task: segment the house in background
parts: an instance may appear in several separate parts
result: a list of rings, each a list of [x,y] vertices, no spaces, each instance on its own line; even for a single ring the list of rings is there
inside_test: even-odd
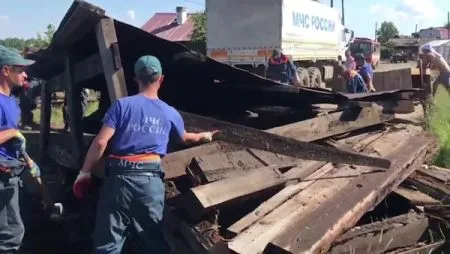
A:
[[[194,30],[194,23],[192,20],[192,16],[197,14],[187,13],[186,7],[176,7],[176,13],[156,13],[140,28],[143,30],[154,35],[169,41],[176,42],[183,44],[187,46],[192,49],[202,53],[206,53],[206,45],[196,45],[191,42],[192,35]]]
[[[436,40],[450,39],[450,30],[446,28],[442,27],[430,27],[432,28],[422,29],[418,32],[412,35],[420,38],[424,38]]]

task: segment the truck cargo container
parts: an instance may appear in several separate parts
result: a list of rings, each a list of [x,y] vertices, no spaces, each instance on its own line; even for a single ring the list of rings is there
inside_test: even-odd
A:
[[[323,85],[323,80],[332,80],[336,75],[333,69],[345,59],[345,52],[354,34],[343,26],[341,19],[341,15],[338,10],[321,3],[309,0],[230,0],[224,1],[206,0],[207,26],[207,52],[208,56],[220,62],[251,71],[260,75],[265,76],[268,60],[272,55],[273,49],[279,49],[293,61],[297,68],[301,85],[311,87],[319,87]]]

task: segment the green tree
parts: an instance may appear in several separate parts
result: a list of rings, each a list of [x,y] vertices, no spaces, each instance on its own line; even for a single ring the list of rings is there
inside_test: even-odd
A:
[[[394,37],[399,35],[399,32],[397,28],[393,22],[389,21],[390,22],[384,21],[376,32],[378,39],[379,42],[381,43],[385,43],[389,41],[389,39],[394,38]]]
[[[22,39],[24,38],[6,38],[2,40],[0,40],[0,45],[6,46],[7,47],[14,48],[20,51],[24,50],[27,47],[33,47],[44,48],[49,46],[50,44],[56,29],[54,25],[50,24],[49,24],[46,31],[42,34],[38,33],[36,37],[37,38]]]
[[[205,11],[204,11],[192,15],[192,20],[194,24],[194,29],[192,35],[192,39],[191,39],[193,43],[206,43],[206,32],[207,16]]]

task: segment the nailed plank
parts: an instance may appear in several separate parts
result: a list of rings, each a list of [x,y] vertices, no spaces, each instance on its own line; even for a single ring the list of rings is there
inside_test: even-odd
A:
[[[193,157],[198,156],[203,156],[211,154],[223,152],[234,151],[242,148],[235,145],[224,142],[212,142],[214,143],[205,144],[198,146],[167,154],[162,161],[162,166],[165,171],[165,179],[169,180],[185,175],[185,170],[191,161]]]
[[[400,186],[394,190],[394,194],[395,193],[408,200],[412,206],[413,205],[420,206],[434,204],[438,204],[441,202],[431,197],[426,194],[414,189],[413,189]]]
[[[330,163],[317,162],[313,161],[304,161],[283,174],[287,179],[296,179],[295,184],[288,185],[285,188],[263,203],[254,210],[227,228],[227,231],[235,235],[241,233],[269,213],[292,197],[312,184],[317,180],[334,169],[334,165]],[[377,133],[373,133],[373,135],[368,135],[365,133],[360,135],[352,136],[340,141],[340,143],[352,144],[356,148],[360,149],[364,148],[363,144],[374,141],[374,137],[379,138],[382,136]],[[300,179],[303,182],[297,183]]]
[[[390,250],[415,245],[421,238],[421,237],[428,227],[428,220],[423,214],[409,213],[407,214],[398,216],[381,221],[353,228],[342,235],[333,243],[333,246],[328,253],[334,254],[353,253],[382,253]]]
[[[294,123],[266,130],[267,132],[307,142],[318,140],[344,133],[367,127],[389,121],[394,119],[394,114],[384,113],[382,108],[374,103],[372,107],[356,108],[350,108],[345,111],[333,113]]]
[[[275,166],[267,166],[269,167],[260,168],[248,171],[247,174],[224,179],[192,188],[189,193],[184,199],[187,211],[193,219],[197,219],[211,209],[226,205],[238,200],[252,195],[256,195],[268,189],[281,185],[287,181],[277,169]]]
[[[96,33],[99,50],[100,55],[106,82],[108,87],[109,97],[112,103],[113,103],[120,98],[127,96],[128,92],[126,86],[124,72],[121,63],[120,55],[118,45],[117,37],[113,19],[109,18],[102,18],[98,23],[96,29]]]
[[[389,153],[387,157],[393,161],[393,164],[389,171],[373,173],[369,176],[362,175],[354,180],[337,194],[334,199],[329,199],[313,213],[306,215],[297,221],[293,221],[290,227],[277,236],[265,249],[270,253],[273,251],[282,251],[283,253],[316,252],[322,252],[328,250],[333,240],[346,230],[354,225],[363,215],[367,211],[372,208],[386,196],[393,188],[399,184],[424,161],[429,147],[434,144],[433,138],[423,135],[416,135],[415,139],[412,139],[402,146],[398,151]],[[305,229],[299,232],[298,228]]]
[[[204,184],[234,176],[245,174],[248,170],[262,167],[266,165],[246,150],[241,150],[239,151],[224,153],[218,153],[210,155],[194,157],[186,170],[187,175],[193,180],[194,184]]]

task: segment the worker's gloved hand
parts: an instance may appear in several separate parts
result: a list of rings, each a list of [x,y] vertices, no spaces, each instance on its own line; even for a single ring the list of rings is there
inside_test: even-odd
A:
[[[29,170],[30,170],[30,175],[34,178],[39,178],[41,176],[41,172],[39,166],[33,161],[31,161],[31,166]]]
[[[218,133],[220,132],[217,130],[215,130],[213,131],[200,133],[204,136],[203,137],[202,141],[207,142],[212,142],[214,136]]]
[[[91,185],[91,173],[89,172],[80,171],[73,185],[73,192],[76,198],[81,199],[85,196],[89,189]]]
[[[25,138],[19,130],[16,130],[15,133],[14,138],[16,138],[20,143],[20,145],[21,149],[25,150],[26,148],[26,140]]]

